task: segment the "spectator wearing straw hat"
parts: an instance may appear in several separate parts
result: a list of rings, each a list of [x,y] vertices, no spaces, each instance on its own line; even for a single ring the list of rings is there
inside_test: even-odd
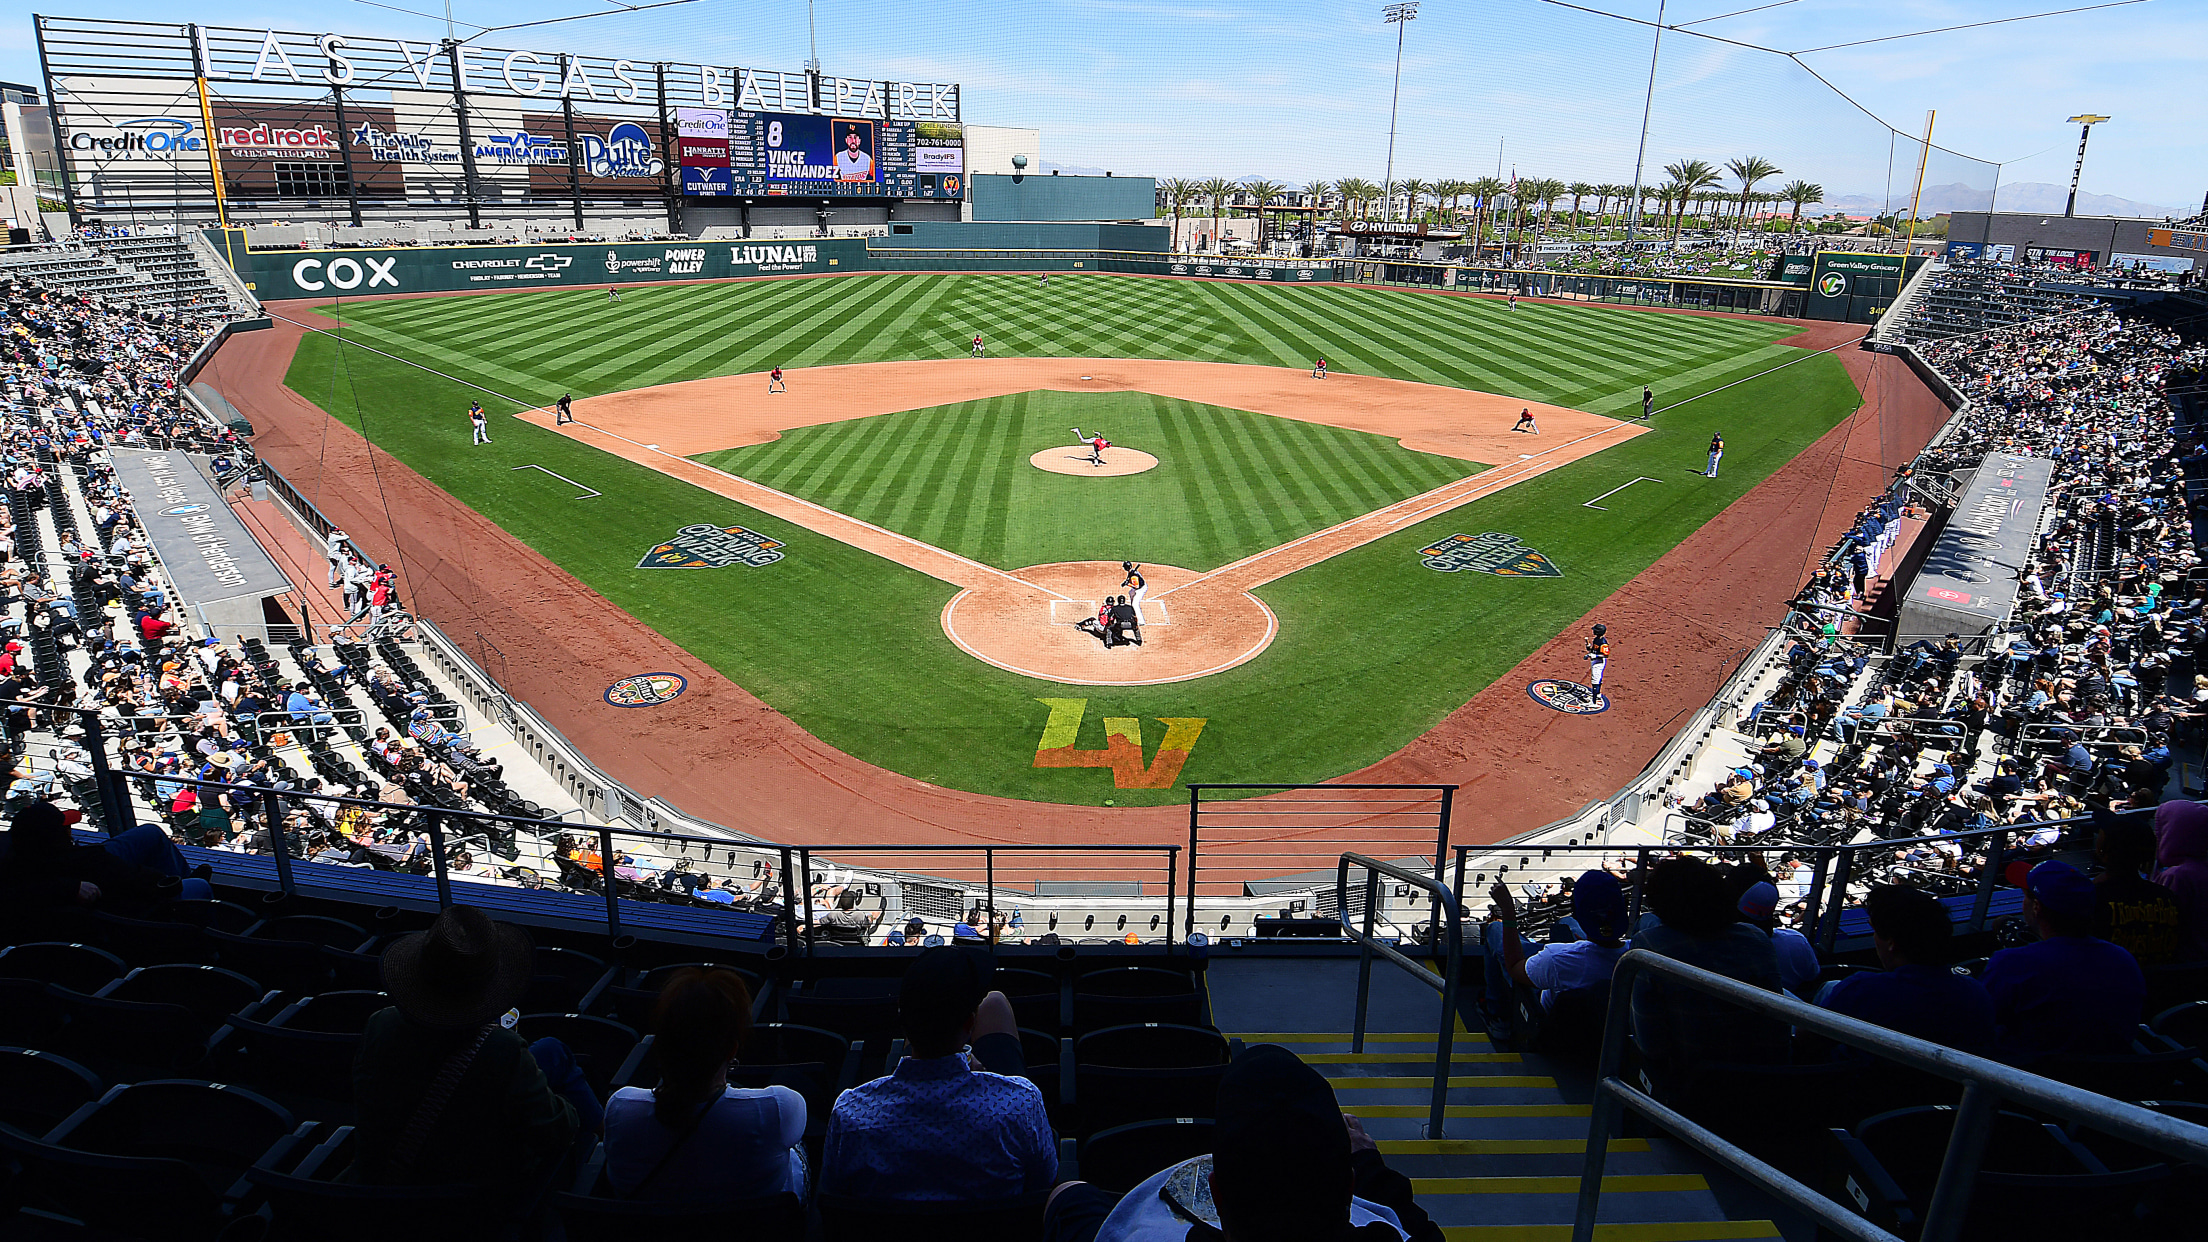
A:
[[[400,938],[382,956],[382,982],[393,1003],[370,1018],[351,1072],[358,1109],[355,1160],[343,1180],[372,1184],[472,1184],[525,1208],[547,1189],[581,1133],[595,1132],[603,1114],[563,1043],[551,1038],[527,1045],[514,1029],[518,1005],[534,974],[534,946],[525,931],[495,922],[482,910],[462,904],[443,911],[427,930]]]

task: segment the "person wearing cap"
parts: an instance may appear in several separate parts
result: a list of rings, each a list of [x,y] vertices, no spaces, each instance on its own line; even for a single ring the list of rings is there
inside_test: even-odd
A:
[[[1792,765],[1806,756],[1808,752],[1804,725],[1789,725],[1773,742],[1761,748],[1760,753],[1764,758],[1776,760],[1785,765]]]
[[[1390,1168],[1358,1120],[1342,1113],[1327,1079],[1281,1045],[1259,1044],[1237,1055],[1219,1082],[1211,1153],[1165,1168],[1118,1197],[1085,1182],[1064,1182],[1053,1191],[1044,1220],[1044,1242],[1406,1242],[1442,1242],[1444,1235],[1415,1201],[1410,1180]]]
[[[533,944],[526,931],[494,921],[479,908],[459,904],[441,912],[427,930],[401,937],[384,950],[382,983],[393,1004],[370,1017],[351,1070],[356,1104],[355,1159],[339,1180],[372,1185],[475,1185],[485,1195],[502,1197],[523,1213],[549,1188],[581,1133],[596,1132],[602,1113],[564,1044],[554,1038],[527,1044],[514,1028],[518,1006],[535,973]]]
[[[1770,879],[1757,879],[1743,891],[1736,905],[1742,921],[1761,930],[1770,940],[1778,963],[1782,985],[1786,990],[1806,999],[1814,992],[1821,970],[1814,948],[1800,931],[1777,926],[1778,889]],[[1749,875],[1761,874],[1750,870]]]
[[[2145,978],[2137,962],[2123,948],[2090,935],[2094,910],[2094,886],[2082,873],[2057,860],[2033,865],[2024,877],[2023,918],[2040,936],[2039,942],[1996,952],[1989,961],[1983,980],[1995,1004],[1999,1053],[2019,1065],[2044,1056],[2127,1052],[2145,1000]]]
[[[143,824],[92,844],[78,845],[69,831],[76,811],[65,811],[43,799],[29,802],[15,813],[7,836],[0,843],[0,907],[12,915],[68,906],[89,906],[120,913],[136,913],[170,899],[209,900],[213,894],[209,867],[192,868],[159,825]]]
[[[1817,1003],[1834,1012],[1977,1055],[1990,1055],[1996,1039],[1993,1002],[1983,982],[1948,969],[1952,926],[1947,910],[1930,892],[1902,885],[1874,886],[1864,902],[1880,970],[1856,972],[1825,987]]]
[[[843,1092],[835,1104],[824,1141],[819,1193],[861,1199],[982,1201],[1003,1200],[1048,1190],[1058,1170],[1055,1140],[1039,1088],[1027,1079],[1011,1002],[988,986],[995,968],[987,952],[960,946],[937,946],[916,956],[901,982],[898,1002],[909,1054],[886,1075]]]
[[[333,527],[326,537],[325,544],[325,553],[329,568],[328,587],[335,588],[341,584],[344,563],[348,556],[348,537],[344,531]]]
[[[1581,988],[1607,986],[1617,961],[1630,946],[1624,936],[1628,907],[1617,877],[1600,869],[1583,872],[1571,887],[1572,918],[1584,937],[1538,947],[1517,933],[1517,910],[1514,895],[1506,884],[1497,884],[1489,891],[1498,915],[1481,927],[1487,988],[1485,1004],[1492,1016],[1500,1017],[1513,1011],[1506,1002],[1512,982],[1538,990],[1543,1009],[1552,1008],[1557,994]]]

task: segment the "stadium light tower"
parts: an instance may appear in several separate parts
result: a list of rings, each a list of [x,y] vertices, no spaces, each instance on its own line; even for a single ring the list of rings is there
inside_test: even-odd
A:
[[[1627,228],[1627,245],[1629,251],[1636,240],[1641,217],[1642,181],[1648,135],[1652,113],[1653,95],[1667,0],[1660,0],[1654,31],[1649,79],[1644,105],[1644,115],[1637,149],[1631,200],[1628,205]]]
[[[1393,148],[1395,143],[1400,87],[1401,66],[1405,26],[1416,18],[1420,0],[1401,0],[1386,5],[1383,10],[1384,23],[1398,25],[1398,53],[1396,59],[1393,92],[1391,96],[1391,118],[1384,184],[1384,192],[1390,221],[1394,218],[1394,207],[1392,175]]]
[[[2095,124],[2107,121],[2113,118],[2092,114],[2082,114],[2068,118],[2068,122],[2081,124],[2081,137],[2065,212],[2065,218],[2073,217],[2080,179],[2091,128]]]

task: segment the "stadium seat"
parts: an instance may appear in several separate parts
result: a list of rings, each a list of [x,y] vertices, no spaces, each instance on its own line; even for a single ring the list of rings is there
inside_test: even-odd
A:
[[[1079,1168],[1082,1179],[1108,1191],[1123,1194],[1153,1174],[1195,1156],[1212,1152],[1214,1123],[1208,1119],[1172,1118],[1131,1123],[1091,1134],[1079,1147]]]
[[[819,996],[792,991],[782,999],[790,1023],[830,1030],[855,1043],[870,1044],[867,1052],[870,1057],[901,1029],[896,999],[890,996]]]
[[[986,1202],[894,1201],[855,1199],[824,1195],[816,1198],[822,1224],[824,1242],[972,1242],[981,1238],[1029,1238],[1038,1234],[1046,1195],[1036,1194],[1013,1199]]]
[[[216,960],[216,951],[203,931],[214,924],[135,919],[106,913],[94,913],[86,921],[85,932],[94,942],[110,950],[132,965],[150,965],[176,963],[209,963]],[[228,926],[216,930],[233,931]]]
[[[321,1121],[349,1122],[354,1114],[351,1066],[362,1038],[359,1034],[293,1030],[243,1017],[233,1017],[210,1041],[206,1072],[228,1081],[249,1085],[297,1112]]]
[[[268,1205],[270,1242],[388,1242],[395,1237],[414,1242],[473,1242],[512,1236],[510,1204],[493,1201],[473,1186],[367,1186],[334,1181],[350,1163],[351,1126],[341,1126],[288,1170],[278,1152],[248,1168],[244,1178]],[[295,1143],[307,1137],[304,1131],[293,1135]]]
[[[366,929],[348,921],[319,915],[295,914],[270,918],[253,927],[247,934],[260,940],[305,942],[345,951],[358,951],[372,938]]]
[[[1204,1020],[1200,995],[1191,991],[1178,994],[1154,995],[1099,995],[1077,992],[1073,999],[1075,1030],[1082,1032],[1093,1032],[1116,1026],[1150,1024],[1198,1025]]]
[[[223,968],[193,964],[165,964],[137,968],[99,993],[101,997],[112,1000],[181,1006],[209,1025],[210,1032],[231,1014],[251,1013],[267,995],[256,981]]]
[[[1227,1069],[1224,1064],[1196,1067],[1151,1069],[1075,1064],[1073,1088],[1066,1102],[1069,1115],[1078,1119],[1078,1138],[1134,1122],[1178,1117],[1208,1118],[1214,1115],[1219,1084]]]
[[[637,1200],[614,1196],[603,1180],[604,1146],[600,1144],[578,1172],[572,1188],[554,1194],[553,1206],[565,1228],[567,1242],[641,1242],[645,1239],[690,1235],[799,1239],[806,1234],[804,1206],[796,1194],[786,1193],[758,1197],[673,1201]]]
[[[195,1065],[206,1055],[208,1037],[223,1024],[223,1016],[205,1017],[180,1004],[137,1002],[82,995],[56,986],[50,992],[60,1005],[68,1024],[49,1044],[56,1052],[93,1063],[112,1077],[131,1078],[179,1072]]]
[[[47,1134],[48,1141],[79,1150],[115,1156],[176,1159],[222,1174],[225,1187],[288,1135],[298,1123],[286,1110],[260,1095],[242,1088],[194,1080],[157,1080],[113,1087],[95,1104],[82,1109]]]
[[[1222,1065],[1229,1060],[1229,1046],[1224,1036],[1209,1028],[1170,1024],[1146,1023],[1100,1029],[1074,1040],[1074,1058],[1076,1065],[1100,1065],[1127,1068],[1182,1068]]]
[[[51,1046],[65,1025],[65,1014],[51,986],[34,979],[0,978],[0,1038],[10,1045],[32,1047]]]
[[[2149,1024],[2150,1030],[2178,1048],[2208,1048],[2208,1001],[2190,1001],[2170,1007],[2155,1015]]]
[[[2112,1098],[2128,1101],[2153,1098],[2174,1099],[2197,1099],[2208,1103],[2208,1067],[2201,1064],[2199,1048],[2181,1048],[2142,1053],[2049,1057],[2034,1061],[2025,1067],[2031,1071]]]
[[[2163,1165],[2112,1174],[2056,1129],[2017,1112],[1996,1112],[1962,1236],[1972,1239],[2072,1236],[2105,1238],[2127,1212],[2138,1189],[2168,1175]],[[1941,1164],[1956,1110],[1949,1105],[1896,1110],[1865,1120],[1852,1131],[1832,1131],[1864,1215],[1879,1226],[1911,1236],[1921,1226]]]
[[[1153,997],[1176,996],[1197,991],[1192,977],[1188,973],[1151,966],[1110,966],[1087,971],[1075,978],[1076,993],[1092,996],[1130,997]]]
[[[0,1122],[32,1135],[43,1135],[80,1108],[100,1098],[104,1085],[96,1074],[70,1060],[48,1052],[17,1047],[0,1047]]]
[[[115,954],[85,944],[54,942],[31,942],[0,950],[0,978],[35,980],[86,994],[95,993],[128,972],[128,966]]]
[[[177,1159],[120,1157],[74,1150],[26,1134],[10,1126],[0,1125],[0,1148],[25,1167],[25,1175],[14,1182],[28,1207],[58,1212],[99,1231],[93,1238],[172,1239],[176,1242],[210,1242],[232,1222],[225,1196],[228,1186],[212,1186],[193,1165]]]
[[[329,983],[331,972],[318,945],[312,942],[260,938],[207,929],[201,933],[217,952],[217,963],[268,986],[295,993],[307,993],[322,990]]]
[[[535,969],[529,988],[519,1006],[525,1013],[587,1013],[587,1002],[600,984],[608,982],[611,972],[603,960],[577,950],[539,946],[534,949]]]
[[[391,1005],[389,995],[379,991],[351,990],[333,990],[310,995],[294,1002],[270,1020],[273,1025],[289,1030],[357,1035],[363,1033],[370,1019],[377,1013]]]
[[[565,1044],[596,1095],[602,1100],[611,1092],[613,1080],[638,1043],[639,1037],[634,1029],[610,1019],[570,1013],[522,1015],[514,1029],[523,1039],[530,1042],[549,1037],[559,1039]]]
[[[1059,980],[1044,972],[1000,966],[994,977],[995,988],[1004,993],[1012,1006],[1019,1026],[1055,1035],[1061,1031],[1066,1020],[1062,1012],[1063,992]]]

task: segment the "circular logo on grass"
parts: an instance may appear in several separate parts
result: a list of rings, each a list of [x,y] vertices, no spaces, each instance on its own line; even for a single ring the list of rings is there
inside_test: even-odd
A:
[[[1528,685],[1527,692],[1534,701],[1550,708],[1570,714],[1589,715],[1602,713],[1609,709],[1610,703],[1606,697],[1581,684],[1557,679],[1538,679]]]
[[[681,675],[664,671],[630,676],[615,682],[605,691],[605,701],[617,707],[638,708],[662,705],[680,696],[687,688],[687,679]]]

